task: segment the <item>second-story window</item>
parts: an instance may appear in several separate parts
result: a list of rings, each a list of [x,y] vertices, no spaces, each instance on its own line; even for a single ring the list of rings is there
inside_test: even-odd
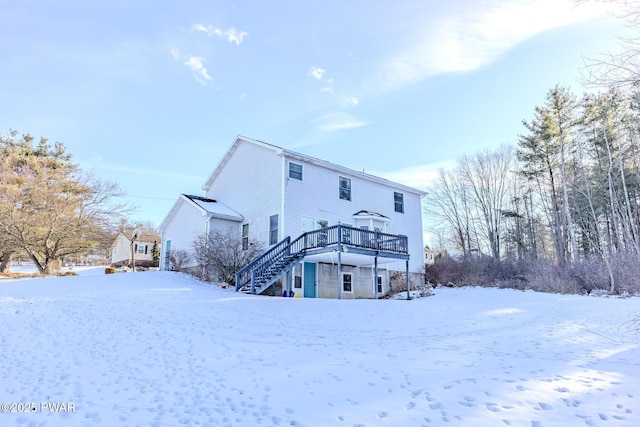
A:
[[[243,224],[242,227],[242,249],[246,251],[249,247],[249,224]]]
[[[351,179],[349,178],[339,176],[339,198],[343,200],[351,201]]]
[[[278,214],[270,216],[269,221],[269,245],[273,245],[277,243],[278,243]]]
[[[398,192],[394,192],[394,206],[395,212],[402,213],[404,213],[404,205],[403,194]]]
[[[302,173],[303,169],[302,165],[290,162],[289,165],[289,178],[298,180],[302,180]]]

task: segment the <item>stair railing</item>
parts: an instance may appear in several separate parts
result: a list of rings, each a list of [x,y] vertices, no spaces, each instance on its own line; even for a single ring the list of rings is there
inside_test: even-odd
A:
[[[287,237],[275,245],[269,250],[252,261],[236,273],[236,290],[238,290],[244,286],[249,284],[253,281],[251,279],[252,275],[251,272],[259,265],[265,263],[271,263],[273,260],[281,257],[283,250],[286,250],[290,244],[290,238],[288,235]]]

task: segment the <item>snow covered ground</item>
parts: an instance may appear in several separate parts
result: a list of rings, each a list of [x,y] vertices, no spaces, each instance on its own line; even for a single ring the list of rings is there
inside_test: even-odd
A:
[[[0,402],[7,403],[0,414],[0,426],[52,426],[456,426],[640,426],[640,336],[629,321],[640,316],[640,298],[627,299],[546,294],[482,288],[437,289],[434,296],[411,301],[393,300],[323,300],[249,296],[218,288],[177,273],[151,272],[103,274],[103,269],[78,269],[80,276],[0,281]]]

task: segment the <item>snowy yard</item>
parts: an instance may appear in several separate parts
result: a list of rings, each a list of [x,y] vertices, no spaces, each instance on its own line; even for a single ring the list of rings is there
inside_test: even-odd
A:
[[[2,410],[30,410],[17,403],[35,403],[36,412],[0,412],[0,425],[49,426],[292,426],[640,426],[640,336],[629,322],[640,314],[640,298],[627,299],[561,295],[479,288],[437,289],[432,297],[415,300],[349,301],[256,297],[219,289],[180,274],[163,272],[104,274],[102,269],[80,271],[81,276],[0,281],[0,402],[13,404]]]

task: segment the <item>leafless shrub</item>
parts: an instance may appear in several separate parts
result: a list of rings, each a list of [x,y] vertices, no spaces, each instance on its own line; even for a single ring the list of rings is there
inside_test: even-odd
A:
[[[572,293],[577,293],[580,287],[572,269],[568,264],[557,265],[544,260],[534,260],[528,262],[528,271],[526,274],[528,282],[528,288],[534,290],[542,292],[557,293],[565,294]]]
[[[598,291],[617,294],[627,294],[634,295],[640,293],[640,261],[636,253],[629,251],[622,251],[611,255],[608,261],[611,272],[610,276],[605,260],[601,256],[594,255],[577,264],[574,269],[574,276],[578,283],[578,287],[577,292],[581,292],[592,293]],[[613,287],[611,282],[611,276],[613,276]]]
[[[180,272],[185,270],[191,261],[192,257],[188,251],[181,249],[171,250],[169,256],[169,260],[170,270]]]
[[[610,279],[605,265],[601,257],[593,255],[575,265],[574,272],[578,284],[577,293],[591,293],[595,291],[603,291],[608,292],[610,285]]]
[[[478,257],[466,257],[459,259],[446,257],[432,265],[427,266],[425,272],[427,281],[446,286],[485,286],[522,289],[527,287],[527,280],[525,275],[526,267],[523,263],[509,258],[501,261],[495,259],[491,257],[482,256]]]
[[[638,259],[638,255],[630,251],[626,251],[624,252],[618,252],[611,260],[611,266],[615,280],[616,288],[615,286],[616,293],[627,293],[633,295],[640,294],[640,260]]]
[[[195,239],[192,244],[194,257],[198,266],[198,270],[201,278],[205,280],[214,280],[229,284],[235,284],[235,274],[264,251],[264,246],[258,241],[243,242],[240,236],[231,229],[224,232],[213,232],[210,234],[202,234]]]

